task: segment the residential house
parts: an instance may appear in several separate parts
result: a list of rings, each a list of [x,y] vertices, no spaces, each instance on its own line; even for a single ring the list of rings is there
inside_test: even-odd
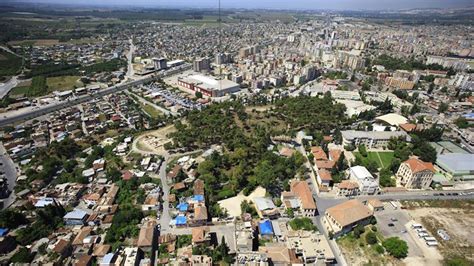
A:
[[[300,210],[303,215],[303,216],[310,217],[315,216],[317,213],[317,209],[316,204],[313,197],[310,189],[306,181],[293,181],[290,186],[290,192],[294,193],[297,197],[300,203]]]

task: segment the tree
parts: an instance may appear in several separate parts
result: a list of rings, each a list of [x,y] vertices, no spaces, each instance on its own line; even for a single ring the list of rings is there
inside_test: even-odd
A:
[[[449,106],[447,103],[442,102],[439,106],[438,108],[438,112],[440,113],[444,113],[448,110]]]
[[[202,92],[198,91],[196,91],[195,96],[199,99],[201,99],[203,96]]]
[[[362,144],[358,146],[358,150],[360,154],[364,157],[367,157],[368,155],[367,150],[365,145]]]
[[[469,127],[469,123],[466,118],[461,116],[462,117],[457,118],[455,121],[455,123],[459,128],[464,129]]]
[[[365,228],[362,225],[358,224],[353,231],[354,236],[357,238],[361,237],[359,236],[361,235],[365,232]]]
[[[376,244],[378,242],[376,234],[373,232],[371,231],[367,233],[365,237],[367,243],[371,245]]]
[[[381,170],[379,176],[379,182],[381,186],[386,187],[394,187],[395,185],[395,180],[391,178],[392,174],[392,173],[389,168],[385,168]]]
[[[397,237],[390,237],[383,242],[383,246],[389,254],[396,258],[400,259],[406,257],[408,253],[408,246],[406,242]]]
[[[13,263],[25,263],[27,264],[31,262],[34,258],[34,254],[30,253],[28,249],[24,247],[21,247],[18,251],[18,252],[14,254],[10,260]]]
[[[28,222],[28,221],[23,213],[20,212],[14,209],[5,209],[0,212],[0,227],[4,228],[13,229],[14,229],[21,225],[29,223]]]

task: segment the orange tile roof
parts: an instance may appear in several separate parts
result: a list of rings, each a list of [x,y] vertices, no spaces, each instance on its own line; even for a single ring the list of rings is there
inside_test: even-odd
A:
[[[199,206],[195,206],[194,211],[194,219],[197,220],[207,220],[208,217],[207,212],[207,208],[205,206],[197,205]]]
[[[331,149],[330,151],[329,149],[329,154],[330,158],[332,161],[336,161],[336,163],[339,159],[342,153],[342,151],[340,150],[335,149]]]
[[[312,196],[312,194],[308,185],[305,181],[295,181],[291,183],[291,185],[290,190],[297,195],[300,199],[303,209],[316,209],[316,204]]]
[[[315,160],[326,160],[328,159],[326,154],[322,148],[323,147],[316,146],[318,147],[313,147],[311,148],[311,152],[313,155]]]
[[[355,182],[348,180],[342,180],[342,182],[338,184],[338,188],[341,189],[356,189],[358,188],[358,184]]]
[[[340,204],[327,209],[326,212],[332,217],[343,227],[367,218],[373,215],[373,212],[366,206],[359,201],[355,199],[354,200],[350,200]]]
[[[192,231],[192,242],[195,243],[200,243],[205,241],[206,240],[206,236],[209,231],[209,228],[203,227],[199,227],[197,228],[193,228]]]
[[[411,132],[416,129],[416,125],[411,123],[407,123],[405,124],[400,124],[399,127],[403,130],[407,132]]]
[[[335,167],[336,161],[322,160],[318,160],[317,159],[316,164],[319,169],[331,169]]]
[[[156,222],[152,220],[153,221],[149,221],[143,225],[140,229],[137,245],[139,247],[148,247],[152,246],[154,237]]]
[[[434,167],[432,163],[422,161],[416,158],[411,158],[407,160],[403,163],[409,164],[408,165],[413,173],[421,172],[422,171],[428,170],[434,173],[435,171]]]
[[[89,236],[92,230],[92,228],[90,227],[83,227],[73,240],[72,245],[81,245],[83,244],[83,240],[88,236]]]
[[[331,181],[333,180],[330,172],[324,169],[320,169],[318,172],[319,177],[320,175],[321,180],[326,181]]]

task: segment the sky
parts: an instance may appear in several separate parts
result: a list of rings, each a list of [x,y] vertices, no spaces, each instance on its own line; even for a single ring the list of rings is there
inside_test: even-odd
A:
[[[222,8],[247,8],[284,9],[305,9],[312,10],[319,9],[342,10],[393,10],[419,8],[456,8],[470,6],[474,6],[474,0],[221,0],[221,4]],[[173,7],[208,8],[217,7],[218,0],[124,0],[27,0],[17,0],[16,2],[58,3],[65,4],[70,3],[90,5],[124,5],[143,6],[166,7]]]

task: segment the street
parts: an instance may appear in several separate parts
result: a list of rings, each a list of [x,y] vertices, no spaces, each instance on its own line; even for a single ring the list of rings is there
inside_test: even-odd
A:
[[[1,209],[4,209],[8,207],[14,202],[15,198],[14,188],[16,184],[17,173],[15,165],[11,159],[6,152],[6,151],[2,144],[0,144],[0,170],[3,172],[8,183],[8,188],[11,192],[12,191],[8,198],[2,200]]]

